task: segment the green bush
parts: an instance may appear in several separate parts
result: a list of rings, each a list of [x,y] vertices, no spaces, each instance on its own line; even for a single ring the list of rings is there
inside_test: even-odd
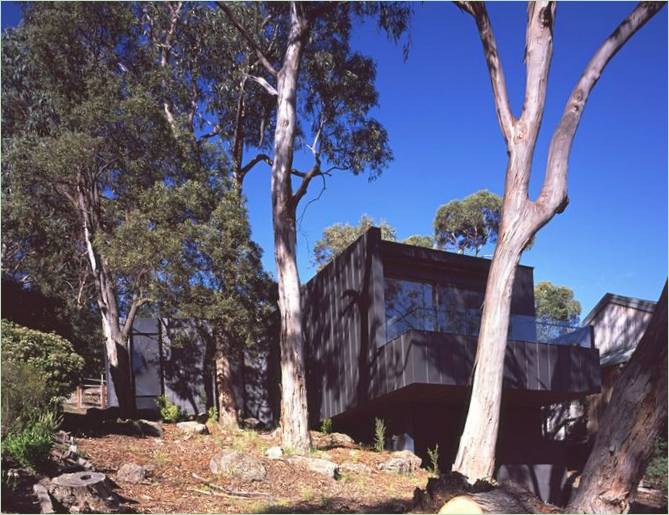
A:
[[[440,475],[439,466],[438,467],[439,457],[439,446],[437,443],[434,448],[428,448],[427,452],[430,463],[428,470],[429,473],[438,476]]]
[[[375,418],[374,439],[374,447],[377,452],[382,452],[385,447],[385,440],[386,428],[384,420],[380,418]]]
[[[208,410],[208,422],[214,423],[218,422],[219,416],[217,408],[215,406],[211,406]]]
[[[2,364],[15,363],[32,367],[38,374],[39,379],[45,383],[51,397],[67,396],[80,380],[84,364],[83,358],[74,352],[73,346],[65,339],[53,333],[44,333],[21,326],[3,319],[1,323],[2,335]]]
[[[331,418],[327,418],[321,421],[320,432],[323,433],[331,433],[332,431],[333,423]]]
[[[9,433],[3,440],[3,453],[11,457],[22,466],[34,469],[40,469],[48,460],[50,451],[53,445],[53,436],[61,422],[60,418],[56,415],[54,410],[48,410],[33,418],[19,431],[15,433]]]
[[[156,404],[159,410],[160,416],[162,421],[168,423],[173,423],[178,421],[182,416],[181,411],[178,406],[168,399],[164,394],[156,398]]]
[[[4,436],[10,433],[16,433],[22,431],[29,422],[33,420],[38,413],[49,407],[52,402],[51,393],[43,380],[39,371],[29,365],[6,360],[3,348],[2,357],[1,384],[2,404],[2,435]]]

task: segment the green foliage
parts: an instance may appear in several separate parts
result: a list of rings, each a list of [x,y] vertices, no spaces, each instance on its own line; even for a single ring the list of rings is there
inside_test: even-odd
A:
[[[410,245],[418,246],[428,248],[434,248],[435,243],[433,238],[431,236],[423,235],[412,235],[404,239],[402,243]]]
[[[333,424],[331,418],[326,418],[322,420],[320,428],[320,432],[323,433],[331,433],[332,431]]]
[[[581,303],[575,299],[573,290],[565,286],[559,286],[547,281],[536,283],[534,292],[536,316],[543,321],[552,322],[563,322],[572,325],[578,324],[581,312]]]
[[[53,445],[53,438],[54,434],[62,422],[61,418],[57,416],[54,410],[47,410],[35,416],[19,431],[7,433],[2,442],[3,452],[10,456],[21,465],[33,469],[39,469],[47,463],[50,451]]]
[[[5,358],[5,352],[3,348],[3,354],[1,375],[2,413],[2,436],[22,431],[38,412],[47,408],[52,402],[52,392],[44,381],[41,372],[33,366],[26,363],[16,362]]]
[[[2,346],[3,366],[7,364],[25,364],[31,367],[39,379],[45,383],[48,395],[52,397],[65,396],[71,392],[75,385],[79,382],[84,364],[83,358],[74,352],[72,345],[65,339],[55,334],[45,333],[23,327],[3,319],[1,323],[2,331]]]
[[[430,463],[428,470],[430,474],[437,476],[440,474],[438,462],[439,462],[439,446],[437,443],[434,448],[428,448],[427,452]]]
[[[374,425],[374,449],[378,452],[382,452],[385,448],[386,430],[386,426],[384,420],[380,418],[375,418]]]
[[[655,443],[654,453],[647,467],[643,478],[645,483],[647,483],[660,490],[665,491],[667,490],[668,469],[667,466],[667,442],[666,437],[658,437]]]
[[[396,231],[390,224],[383,220],[376,222],[367,215],[362,215],[358,224],[354,226],[347,223],[339,223],[331,225],[324,230],[321,239],[317,241],[314,247],[314,258],[320,269],[326,265],[353,242],[370,228],[377,225],[381,230],[382,238],[389,241],[397,241],[397,236]]]
[[[156,405],[159,410],[159,413],[162,421],[168,423],[175,423],[179,421],[182,417],[182,413],[179,407],[165,396],[166,395],[162,395],[157,397],[156,401]]]
[[[454,249],[461,253],[472,249],[477,256],[481,247],[489,243],[495,243],[501,218],[502,200],[499,196],[486,190],[481,190],[461,200],[453,200],[439,207],[434,218],[435,240],[440,249]]]
[[[215,406],[211,406],[208,410],[207,414],[208,416],[208,422],[210,423],[214,423],[218,422],[219,416],[218,410]]]

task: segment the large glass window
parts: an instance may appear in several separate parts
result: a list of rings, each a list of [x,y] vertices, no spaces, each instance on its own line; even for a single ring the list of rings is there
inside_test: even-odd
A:
[[[436,287],[437,293],[437,330],[442,332],[465,335],[477,335],[480,327],[481,309],[483,302],[483,293],[469,290],[465,290],[450,286],[443,286],[439,285]]]
[[[435,310],[434,297],[432,285],[428,283],[386,278],[385,285],[386,340],[390,340],[411,329],[435,331]]]

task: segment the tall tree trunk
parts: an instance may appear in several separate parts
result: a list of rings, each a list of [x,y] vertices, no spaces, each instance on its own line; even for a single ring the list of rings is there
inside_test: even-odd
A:
[[[279,307],[281,315],[281,333],[280,338],[282,378],[281,421],[283,446],[305,452],[310,446],[308,422],[304,356],[304,339],[302,329],[301,296],[296,254],[296,231],[291,179],[294,140],[296,132],[296,101],[298,76],[303,43],[307,30],[306,20],[298,15],[299,6],[291,2],[291,26],[288,45],[282,67],[278,74],[277,85],[278,96],[271,185],[273,214],[275,259],[277,268],[279,296]]]
[[[498,245],[489,272],[475,363],[475,372],[468,414],[453,467],[457,471],[469,478],[491,478],[494,472],[495,452],[499,421],[503,375],[503,368],[498,365],[504,361],[508,332],[510,313],[512,288],[519,259],[523,247],[519,245]],[[475,448],[478,452],[470,452]]]
[[[568,511],[572,513],[626,513],[653,452],[656,439],[667,415],[667,282],[664,287],[647,330],[614,386],[611,399],[603,414],[594,445],[581,477],[580,485],[569,504]]]
[[[218,394],[219,418],[219,423],[224,426],[234,428],[239,428],[238,409],[235,392],[233,386],[233,368],[230,360],[226,352],[218,351],[216,358],[216,378]]]
[[[664,6],[660,3],[642,2],[614,31],[594,54],[571,93],[550,143],[544,181],[538,198],[534,201],[529,200],[528,189],[533,155],[544,111],[549,68],[552,56],[552,32],[556,9],[555,3],[542,0],[528,3],[528,15],[526,33],[526,80],[524,101],[521,115],[517,118],[513,115],[507,95],[505,79],[492,28],[484,2],[461,2],[460,7],[474,17],[483,46],[494,96],[498,121],[507,146],[509,159],[505,177],[505,187],[500,232],[488,279],[474,371],[474,380],[468,413],[453,469],[465,475],[471,483],[479,479],[489,479],[493,476],[503,381],[504,361],[509,320],[512,285],[520,255],[527,244],[542,227],[567,207],[567,174],[570,149],[586,103],[595,84],[609,61],[633,34]]]
[[[128,328],[132,327],[133,320],[138,306],[134,306],[128,316],[125,327],[121,328],[113,281],[108,266],[95,250],[93,243],[95,230],[98,225],[94,213],[92,198],[96,197],[96,190],[94,185],[86,189],[86,181],[81,177],[78,194],[84,236],[89,262],[94,278],[96,290],[96,299],[100,313],[105,343],[106,356],[119,406],[120,417],[126,419],[135,417],[135,402],[132,384],[132,375],[130,357],[128,345]]]

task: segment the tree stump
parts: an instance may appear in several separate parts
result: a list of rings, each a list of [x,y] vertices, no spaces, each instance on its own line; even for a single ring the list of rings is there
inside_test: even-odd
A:
[[[119,499],[113,492],[109,481],[103,473],[86,471],[73,473],[63,474],[51,480],[48,490],[53,498],[71,513],[104,513],[115,512],[119,510]]]

